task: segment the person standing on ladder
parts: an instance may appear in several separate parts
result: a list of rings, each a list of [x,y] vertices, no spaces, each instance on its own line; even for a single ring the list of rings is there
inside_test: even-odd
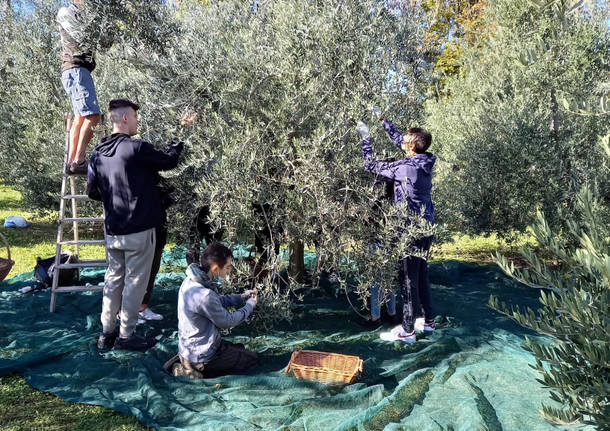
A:
[[[158,184],[158,172],[176,168],[184,143],[172,144],[166,152],[158,151],[150,143],[131,137],[138,133],[138,105],[126,99],[110,100],[108,111],[113,130],[111,135],[102,139],[96,148],[89,162],[87,193],[91,199],[102,201],[105,212],[106,242],[108,268],[105,277],[101,318],[103,331],[98,340],[97,346],[101,350],[112,348],[143,351],[153,346],[156,341],[135,335],[138,315],[151,273],[156,244],[156,229],[163,221],[162,197]],[[116,316],[120,309],[120,332],[116,332]],[[186,125],[192,125],[193,120]]]
[[[93,134],[93,128],[100,122],[101,116],[94,83],[91,73],[96,67],[94,55],[94,40],[99,39],[100,45],[105,48],[110,46],[112,42],[111,38],[106,33],[104,38],[96,37],[97,32],[91,31],[95,26],[90,23],[82,9],[84,0],[73,0],[71,5],[59,9],[56,19],[60,31],[62,50],[62,74],[61,78],[64,89],[70,97],[74,113],[74,118],[70,132],[68,160],[65,168],[66,174],[87,174],[87,164],[85,159],[86,149]]]

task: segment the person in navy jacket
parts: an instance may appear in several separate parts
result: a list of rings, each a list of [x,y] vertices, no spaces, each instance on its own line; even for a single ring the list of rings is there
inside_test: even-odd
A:
[[[433,168],[437,157],[428,151],[432,141],[431,133],[422,128],[410,128],[405,136],[392,122],[380,115],[380,111],[376,108],[384,127],[394,144],[404,152],[406,157],[397,161],[376,160],[372,149],[370,131],[364,123],[358,122],[357,129],[362,138],[362,149],[365,167],[369,171],[377,175],[382,176],[393,182],[395,204],[407,209],[405,216],[407,226],[412,222],[408,219],[415,214],[423,216],[427,222],[434,224],[434,207],[431,196]],[[380,334],[382,339],[389,341],[401,341],[411,343],[416,342],[415,322],[419,309],[423,309],[424,319],[423,332],[431,332],[435,330],[431,300],[431,292],[426,258],[417,256],[405,256],[399,263],[399,277],[403,302],[403,315],[402,324],[395,327],[389,332]],[[431,235],[417,240],[411,246],[425,254],[429,251],[432,240]]]

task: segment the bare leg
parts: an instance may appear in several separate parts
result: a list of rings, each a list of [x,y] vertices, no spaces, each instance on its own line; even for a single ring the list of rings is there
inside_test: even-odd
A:
[[[71,127],[70,134],[69,151],[67,163],[70,164],[75,160],[76,156],[76,152],[78,145],[80,135],[80,131],[83,124],[84,119],[85,118],[77,114],[75,114]]]
[[[99,123],[100,119],[100,114],[93,114],[83,118],[82,124],[78,138],[78,142],[77,149],[75,157],[73,161],[78,163],[85,160],[85,155],[87,146],[93,135],[93,128]]]

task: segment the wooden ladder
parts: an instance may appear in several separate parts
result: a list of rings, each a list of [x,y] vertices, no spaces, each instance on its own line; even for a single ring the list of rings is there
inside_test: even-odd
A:
[[[57,237],[55,263],[52,281],[52,287],[50,305],[50,311],[55,313],[57,294],[65,292],[88,291],[98,291],[104,288],[100,286],[87,285],[59,286],[59,272],[63,269],[78,269],[80,278],[80,269],[88,267],[107,267],[107,257],[102,260],[79,260],[79,246],[87,244],[106,244],[106,232],[104,223],[105,217],[79,217],[77,202],[94,201],[85,194],[77,194],[76,178],[87,174],[72,174],[67,172],[65,167],[68,159],[69,151],[70,131],[72,123],[72,114],[65,114],[66,138],[64,161],[62,168],[62,180],[59,213],[58,232]],[[102,223],[104,239],[86,240],[79,239],[79,223]],[[61,263],[62,246],[74,246],[76,262]],[[68,240],[64,239],[64,225],[72,222],[73,238]],[[71,216],[66,216],[66,201],[71,201]],[[70,192],[67,191],[69,181],[70,187]],[[102,125],[104,120],[102,116]]]

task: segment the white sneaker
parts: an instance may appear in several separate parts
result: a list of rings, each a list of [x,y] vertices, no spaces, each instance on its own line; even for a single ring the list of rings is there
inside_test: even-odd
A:
[[[407,333],[403,330],[402,325],[398,325],[388,332],[381,333],[380,338],[385,341],[400,341],[408,343],[416,343],[416,334],[414,330],[412,333]]]
[[[416,321],[414,327],[415,331],[419,332],[430,333],[435,331],[435,322],[427,323],[425,323],[424,317],[416,319]]]
[[[140,311],[138,315],[139,319],[148,320],[162,320],[163,316],[154,312],[149,308],[147,308],[142,311]]]

